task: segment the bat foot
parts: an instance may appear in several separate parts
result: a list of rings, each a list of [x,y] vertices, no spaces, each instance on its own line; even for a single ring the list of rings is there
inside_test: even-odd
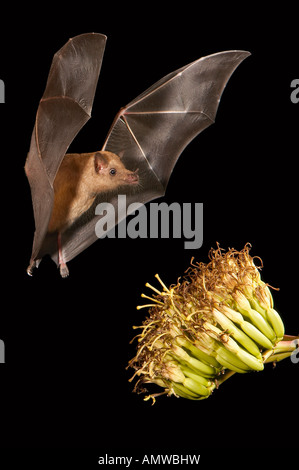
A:
[[[63,263],[59,265],[60,270],[60,274],[62,278],[65,278],[69,276],[69,271],[67,266],[66,263]]]
[[[33,276],[33,272],[35,268],[38,268],[40,261],[41,260],[32,260],[27,268],[27,270],[26,270],[28,275],[32,277]]]
[[[33,275],[33,271],[34,267],[30,265],[28,266],[26,271],[28,275],[32,277]]]

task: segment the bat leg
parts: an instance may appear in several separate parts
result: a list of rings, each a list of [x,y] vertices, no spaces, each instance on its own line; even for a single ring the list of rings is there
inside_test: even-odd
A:
[[[36,267],[37,269],[40,263],[41,259],[37,259],[39,260],[30,260],[30,263],[26,270],[28,275],[31,276],[33,275],[33,272]]]
[[[69,271],[63,256],[61,238],[61,234],[59,231],[57,240],[58,242],[58,248],[59,264],[60,274],[62,278],[65,278],[69,276]]]

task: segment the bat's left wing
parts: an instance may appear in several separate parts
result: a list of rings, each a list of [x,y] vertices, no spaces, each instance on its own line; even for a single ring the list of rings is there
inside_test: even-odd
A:
[[[148,167],[149,180],[151,175],[156,181],[156,186],[160,188],[157,194],[152,194],[150,184],[146,192],[142,194],[140,202],[148,201],[157,196],[164,195],[170,176],[177,160],[184,149],[197,135],[214,122],[222,93],[229,79],[236,68],[251,53],[237,50],[221,52],[204,57],[167,75],[131,102],[119,112],[109,132],[103,149],[118,153],[121,149],[124,159],[135,159],[137,166]]]
[[[138,167],[141,184],[138,191],[126,195],[127,206],[133,202],[144,203],[165,194],[166,187],[176,162],[182,152],[189,142],[203,130],[214,122],[220,99],[223,91],[229,79],[236,68],[251,53],[244,51],[233,50],[218,53],[204,57],[166,76],[140,95],[119,112],[114,121],[104,144],[103,149],[120,155],[126,167],[134,170]],[[69,261],[96,240],[95,225],[101,216],[95,215],[93,207],[93,213],[85,223],[72,228],[66,232],[63,243],[65,260]],[[113,213],[109,226],[124,217],[123,213],[119,216],[118,211],[117,196],[113,195],[108,201],[115,207],[115,216]],[[57,263],[57,252],[52,257]]]
[[[34,265],[42,255],[43,245],[52,211],[54,197],[53,182],[62,160],[71,142],[90,117],[92,106],[103,57],[106,41],[106,36],[96,33],[87,33],[75,37],[69,40],[55,55],[52,62],[45,91],[39,104],[30,147],[25,166],[25,171],[30,184],[35,222],[35,231],[30,265],[28,269],[29,275]]]

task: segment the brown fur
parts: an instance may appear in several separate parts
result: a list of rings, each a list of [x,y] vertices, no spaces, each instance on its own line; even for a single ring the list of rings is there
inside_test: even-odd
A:
[[[48,229],[49,232],[62,232],[71,225],[79,217],[90,208],[99,193],[115,190],[121,185],[134,184],[138,184],[138,178],[137,174],[126,169],[121,160],[117,155],[107,151],[80,154],[66,154],[59,169],[54,182],[54,205]],[[113,169],[114,174],[109,173]]]

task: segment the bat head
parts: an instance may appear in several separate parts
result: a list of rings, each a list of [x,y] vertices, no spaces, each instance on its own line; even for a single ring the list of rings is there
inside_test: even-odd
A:
[[[127,169],[124,165],[119,156],[111,152],[107,151],[101,151],[95,153],[94,158],[94,165],[96,177],[95,183],[97,187],[97,193],[104,191],[117,189],[119,187],[123,185],[136,185],[139,181],[138,170],[134,171],[134,172]]]

